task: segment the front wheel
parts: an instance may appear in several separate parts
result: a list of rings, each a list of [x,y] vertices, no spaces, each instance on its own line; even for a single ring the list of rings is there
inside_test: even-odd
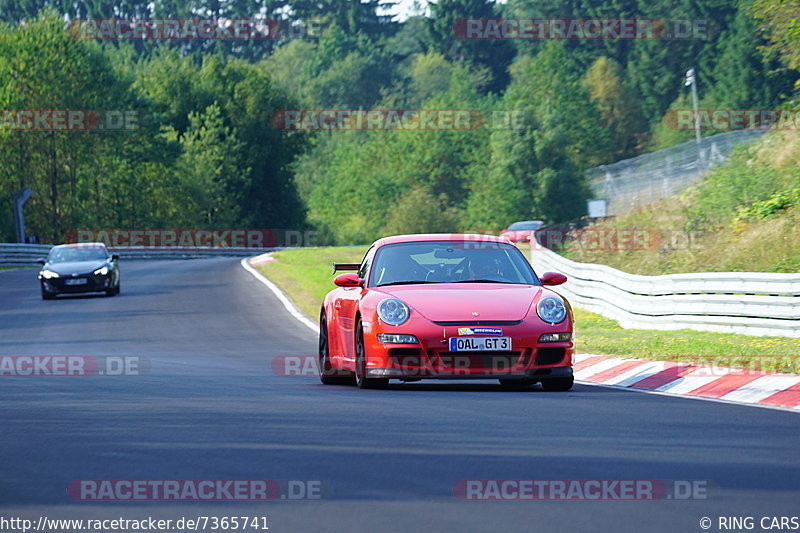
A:
[[[366,378],[366,357],[364,344],[363,331],[361,320],[359,319],[356,330],[356,340],[355,345],[356,351],[355,376],[356,386],[361,389],[380,388],[384,388],[388,386],[389,378]]]
[[[54,293],[50,293],[45,290],[43,286],[41,289],[41,296],[43,300],[51,300],[55,298],[56,294]]]
[[[542,386],[545,391],[569,391],[573,387],[574,381],[574,377],[565,378],[545,379],[541,381]]]

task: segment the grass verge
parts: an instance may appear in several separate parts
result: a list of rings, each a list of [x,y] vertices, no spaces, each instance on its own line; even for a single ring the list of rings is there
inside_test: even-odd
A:
[[[745,335],[681,330],[672,331],[623,329],[613,320],[579,309],[575,310],[577,352],[657,360],[703,362],[720,366],[733,366],[771,371],[800,373],[800,339],[780,337],[754,337]],[[276,262],[259,265],[258,269],[285,292],[305,314],[316,321],[324,295],[334,288],[332,262],[360,262],[367,248],[337,247],[323,247],[279,251],[272,254]]]
[[[314,321],[318,319],[322,300],[327,293],[334,288],[332,262],[347,263],[360,263],[368,247],[317,247],[278,251],[272,254],[275,259],[275,263],[268,263],[255,267],[284,291],[301,311]]]

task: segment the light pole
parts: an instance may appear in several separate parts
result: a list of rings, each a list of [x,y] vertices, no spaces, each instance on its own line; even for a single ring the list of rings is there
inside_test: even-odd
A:
[[[14,217],[17,234],[17,243],[25,243],[26,239],[23,212],[23,206],[32,194],[31,188],[23,187],[13,196],[14,208]]]
[[[693,67],[686,71],[686,77],[684,85],[687,86],[691,85],[692,90],[694,117],[694,122],[696,141],[699,145],[701,139],[699,125],[699,117],[697,95],[697,83],[695,69]]]

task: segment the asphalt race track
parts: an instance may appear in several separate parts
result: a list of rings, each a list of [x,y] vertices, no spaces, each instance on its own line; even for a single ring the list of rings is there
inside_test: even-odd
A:
[[[502,391],[495,382],[398,384],[385,391],[362,391],[350,386],[322,386],[316,377],[286,377],[273,370],[272,359],[279,356],[316,354],[316,336],[288,314],[277,299],[233,259],[124,263],[120,297],[72,297],[41,301],[35,270],[0,271],[0,355],[59,355],[139,358],[140,375],[72,377],[0,376],[0,516],[29,518],[177,518],[204,516],[266,516],[270,532],[503,531],[701,532],[700,518],[711,518],[711,531],[719,531],[719,517],[753,517],[756,532],[762,517],[800,515],[800,415],[788,412],[577,385],[570,393]],[[71,480],[236,480],[321,481],[323,498],[261,502],[90,502],[71,499],[66,490]],[[707,490],[694,499],[662,498],[655,501],[462,501],[453,494],[459,480],[655,480],[673,488],[675,482],[696,482]]]

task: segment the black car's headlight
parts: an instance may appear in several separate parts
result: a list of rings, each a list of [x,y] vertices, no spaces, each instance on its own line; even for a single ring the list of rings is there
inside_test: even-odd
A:
[[[92,272],[94,275],[98,275],[103,276],[108,274],[109,272],[109,268],[108,266],[104,266]]]
[[[553,296],[547,296],[539,301],[537,305],[537,315],[544,321],[551,324],[559,323],[565,319],[567,314],[566,307],[561,299]]]
[[[57,273],[46,269],[40,272],[42,278],[47,279],[58,278],[61,276]]]
[[[403,302],[396,298],[386,298],[379,303],[377,310],[379,317],[386,323],[390,325],[397,326],[402,324],[408,320],[410,313],[409,307]]]

